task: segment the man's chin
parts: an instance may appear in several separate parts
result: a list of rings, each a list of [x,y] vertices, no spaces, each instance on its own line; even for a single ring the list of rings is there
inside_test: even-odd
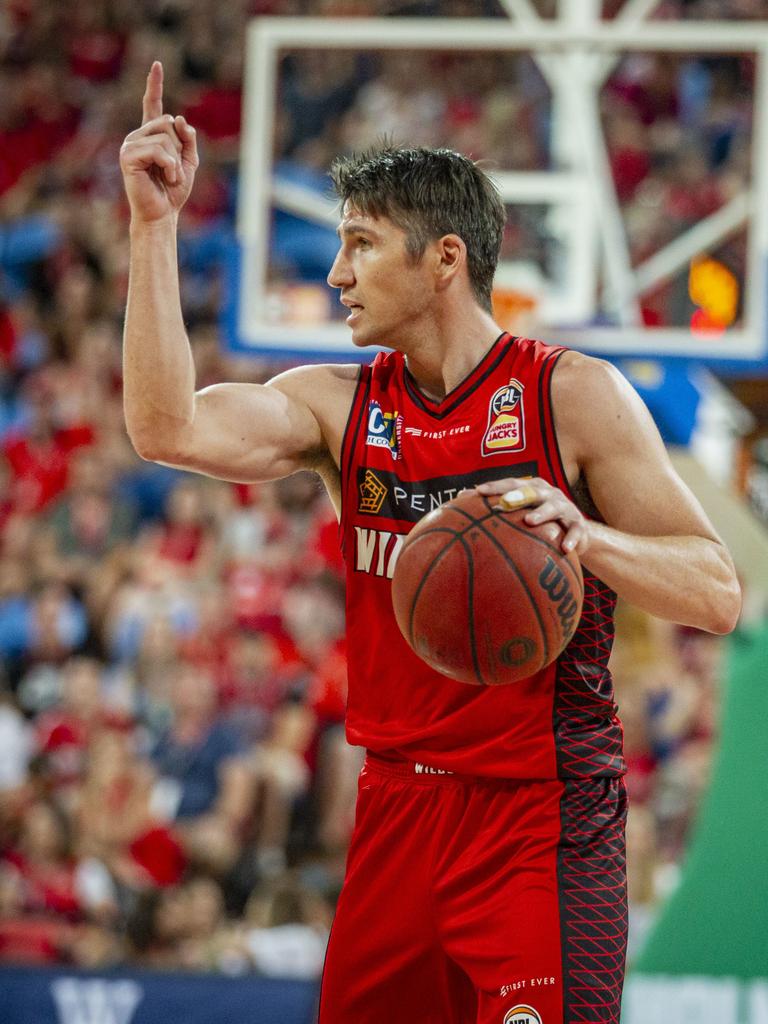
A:
[[[353,326],[351,329],[351,339],[354,346],[361,348],[381,344],[380,340],[372,331],[363,329],[361,326]]]

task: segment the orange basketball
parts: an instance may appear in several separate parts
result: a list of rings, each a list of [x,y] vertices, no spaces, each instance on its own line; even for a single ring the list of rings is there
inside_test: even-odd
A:
[[[578,556],[564,553],[559,545],[562,533],[553,541],[553,524],[530,526],[523,521],[528,508],[509,512],[494,510],[497,500],[468,490],[423,518],[408,535],[398,558],[392,582],[393,607],[400,630],[413,650],[434,669],[456,680],[479,685],[507,684],[532,675],[555,659],[572,638],[580,617],[583,598],[583,580]]]

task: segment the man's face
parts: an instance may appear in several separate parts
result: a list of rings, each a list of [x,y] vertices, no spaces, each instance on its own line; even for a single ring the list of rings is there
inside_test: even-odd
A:
[[[341,245],[327,279],[330,286],[340,289],[340,301],[351,310],[346,322],[352,328],[352,342],[359,347],[378,344],[390,347],[400,347],[400,343],[412,335],[420,318],[427,314],[434,297],[434,284],[430,275],[429,247],[420,261],[416,262],[406,249],[407,233],[386,217],[375,217],[363,214],[346,203],[338,231]]]

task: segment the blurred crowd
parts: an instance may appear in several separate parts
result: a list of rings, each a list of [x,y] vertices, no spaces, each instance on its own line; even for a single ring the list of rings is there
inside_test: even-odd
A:
[[[708,787],[719,733],[719,716],[724,695],[726,642],[720,637],[658,620],[620,602],[617,614],[617,640],[610,663],[623,727],[630,811],[627,829],[628,882],[630,909],[630,962],[639,952],[664,900],[674,891],[680,878],[680,867],[697,814]]]
[[[531,54],[406,51],[301,50],[287,53],[283,59],[277,125],[277,155],[286,163],[323,173],[337,154],[363,151],[385,137],[413,144],[452,147],[503,171],[545,171],[563,166],[568,126],[558,122],[550,88],[539,62]],[[744,191],[750,182],[755,63],[751,55],[713,56],[667,53],[636,53],[623,57],[607,75],[599,104],[609,164],[626,230],[631,264],[636,267]],[[557,212],[544,204],[510,204],[501,258],[529,267],[534,279],[559,281],[564,256]],[[641,297],[641,313],[647,325],[687,326],[695,312],[686,269]],[[746,231],[738,231],[712,252],[743,285],[746,255]],[[714,8],[714,17],[727,18],[729,4],[664,4],[658,12],[670,16]],[[732,4],[742,15],[765,16],[764,3]],[[302,274],[301,262],[285,267],[286,276]]]
[[[146,70],[157,56],[166,64],[167,108],[184,112],[202,136],[202,164],[180,235],[183,303],[201,386],[220,380],[265,380],[279,367],[224,355],[218,322],[222,293],[221,249],[232,232],[239,134],[244,25],[252,14],[504,14],[497,3],[466,0],[240,0],[221,5],[181,0],[81,0],[75,8],[36,0],[8,0],[0,16],[0,509],[0,960],[99,966],[128,961],[147,965],[315,977],[319,972],[351,826],[360,753],[343,743],[345,668],[342,573],[334,518],[318,482],[308,474],[261,486],[239,486],[192,477],[140,461],[127,441],[121,411],[120,329],[125,296],[127,216],[116,159],[122,137],[137,126]],[[501,57],[494,63],[401,55],[355,58],[292,54],[284,60],[278,157],[323,169],[334,155],[390,130],[415,142],[451,142],[511,169],[547,166],[547,92],[531,61]],[[706,775],[715,730],[721,644],[716,639],[661,626],[629,612],[615,661],[630,765],[633,908],[641,924],[669,888]],[[619,65],[605,98],[612,161],[622,203],[638,205],[637,245],[655,244],[671,218],[697,217],[743,183],[750,62],[641,59]],[[667,13],[758,16],[761,0],[684,3],[662,3]],[[684,167],[678,158],[694,132],[697,144]]]

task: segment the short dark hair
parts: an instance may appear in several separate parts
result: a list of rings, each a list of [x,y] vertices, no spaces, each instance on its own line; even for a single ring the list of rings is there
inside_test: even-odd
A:
[[[490,312],[493,279],[499,255],[506,214],[499,193],[490,178],[468,157],[448,149],[406,148],[388,144],[359,155],[337,158],[330,171],[335,191],[342,205],[347,202],[362,213],[375,217],[386,216],[407,233],[407,249],[416,260],[421,258],[428,242],[451,233],[458,235],[466,244],[469,279],[479,304]]]

